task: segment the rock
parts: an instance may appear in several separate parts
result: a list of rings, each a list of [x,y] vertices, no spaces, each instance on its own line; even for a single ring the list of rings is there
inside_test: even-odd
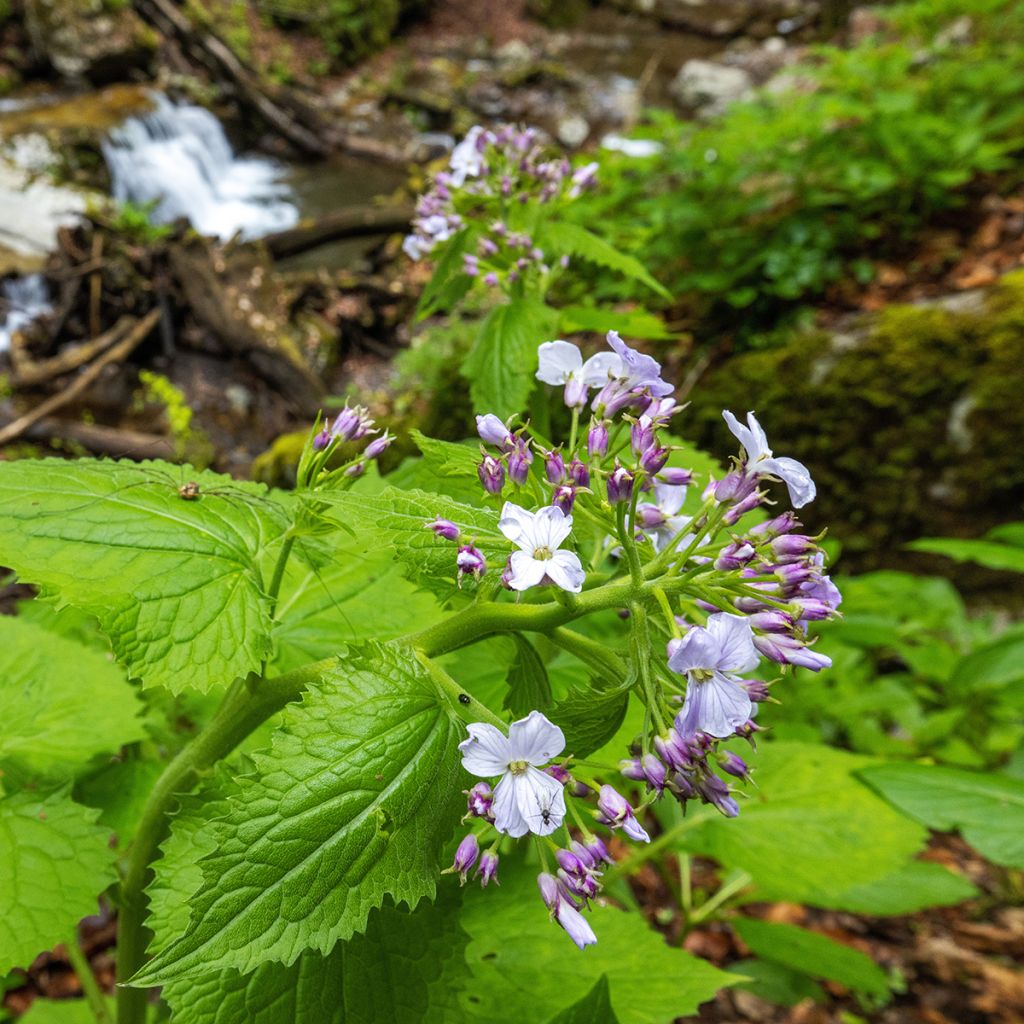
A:
[[[585,142],[590,132],[590,125],[584,118],[577,114],[571,114],[559,120],[556,130],[559,141],[569,148],[577,148]]]
[[[732,103],[749,95],[753,82],[749,74],[742,69],[700,59],[692,59],[685,62],[670,87],[673,96],[683,107],[694,110],[704,116],[714,116],[720,114]]]
[[[74,80],[83,78],[95,83],[104,83],[124,79],[130,71],[148,67],[157,43],[155,36],[128,4],[115,13],[107,10],[101,0],[24,0],[25,22],[32,45],[38,56],[63,77]]]
[[[668,25],[715,38],[728,38],[743,34],[765,37],[778,32],[788,34],[810,24],[820,17],[820,5],[812,0],[613,0],[616,7],[636,13],[653,17]]]

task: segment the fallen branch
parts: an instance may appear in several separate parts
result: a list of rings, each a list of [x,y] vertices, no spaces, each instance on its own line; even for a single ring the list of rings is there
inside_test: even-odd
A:
[[[305,221],[294,227],[265,236],[262,240],[273,258],[280,258],[307,251],[336,240],[404,232],[408,230],[414,211],[412,206],[365,206],[333,212],[315,220]]]
[[[136,460],[153,459],[173,460],[177,454],[174,440],[163,435],[134,431],[108,426],[51,418],[40,420],[25,430],[22,435],[26,439],[43,443],[61,442],[68,441],[78,444],[95,454]]]
[[[0,446],[8,444],[19,437],[32,426],[70,402],[87,389],[99,376],[106,366],[122,361],[145,339],[156,324],[160,316],[160,309],[154,309],[135,323],[126,337],[105,352],[62,391],[52,396],[27,413],[0,429]]]
[[[34,387],[70,372],[87,363],[116,342],[127,332],[136,321],[131,317],[121,317],[113,327],[91,340],[69,347],[57,355],[41,361],[24,363],[15,366],[10,385],[16,390]]]

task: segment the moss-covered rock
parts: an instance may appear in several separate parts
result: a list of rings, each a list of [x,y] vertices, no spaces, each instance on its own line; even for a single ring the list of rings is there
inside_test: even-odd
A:
[[[778,348],[735,356],[710,374],[692,396],[688,432],[714,451],[729,450],[734,445],[721,420],[721,410],[756,410],[776,451],[805,461],[818,484],[818,499],[803,518],[812,526],[828,524],[859,565],[889,564],[901,544],[920,535],[975,535],[1000,522],[1022,518],[1024,488],[1024,271],[1007,276],[986,295],[965,296],[937,305],[891,307],[842,333],[800,333]]]

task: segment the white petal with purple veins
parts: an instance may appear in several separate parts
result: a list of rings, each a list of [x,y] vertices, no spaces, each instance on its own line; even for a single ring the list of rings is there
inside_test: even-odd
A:
[[[459,744],[463,767],[472,774],[482,777],[490,777],[501,774],[507,770],[508,763],[512,759],[510,743],[507,737],[495,726],[485,723],[473,723],[468,726],[469,738]]]
[[[513,590],[522,591],[540,584],[546,575],[548,562],[535,559],[530,553],[524,550],[512,552],[509,562],[509,571],[507,577],[508,586]]]
[[[711,667],[728,672],[746,672],[756,667],[760,659],[753,642],[753,632],[749,623],[744,617],[725,613],[717,613],[710,616],[706,627],[717,646],[718,654],[715,663]]]
[[[696,670],[710,670],[716,666],[719,653],[718,645],[708,630],[702,627],[693,627],[676,645],[669,660],[669,667],[677,673],[684,674]]]
[[[800,508],[814,500],[816,493],[816,487],[806,467],[797,460],[786,457],[774,457],[765,459],[758,464],[758,470],[764,473],[774,475],[783,481],[787,486],[791,502],[795,508]]]
[[[581,593],[585,577],[585,573],[579,558],[575,553],[568,551],[556,551],[550,560],[541,564],[546,566],[546,574],[553,583],[565,591],[572,593]]]
[[[492,808],[496,830],[516,838],[521,837],[530,831],[529,825],[521,813],[517,790],[517,782],[519,778],[511,773],[506,773],[494,789]]]
[[[686,738],[698,730],[718,738],[724,738],[733,734],[736,729],[750,719],[753,705],[747,691],[736,682],[718,672],[712,678],[702,682],[689,681],[683,708],[676,720],[676,729]]]
[[[555,725],[540,711],[534,710],[525,718],[510,724],[508,740],[512,760],[524,760],[533,765],[543,765],[559,754],[565,748],[565,737],[561,729]]]
[[[538,835],[549,835],[562,825],[566,811],[564,792],[562,784],[536,767],[530,766],[525,774],[513,777],[519,812],[531,832]]]

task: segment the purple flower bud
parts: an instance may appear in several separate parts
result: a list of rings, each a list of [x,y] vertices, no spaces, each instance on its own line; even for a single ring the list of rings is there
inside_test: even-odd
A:
[[[671,728],[665,736],[655,736],[654,745],[660,759],[673,770],[691,769],[693,763],[688,746],[684,742],[675,728]]]
[[[607,482],[607,495],[609,503],[613,505],[629,501],[632,494],[634,479],[632,474],[616,460],[614,471],[609,476]]]
[[[619,762],[619,770],[622,775],[627,778],[634,781],[645,781],[646,777],[642,763],[639,759],[633,758],[631,759],[624,759]]]
[[[459,540],[460,532],[459,526],[450,521],[442,518],[438,516],[435,520],[424,524],[426,529],[430,529],[440,538],[451,541]]]
[[[556,877],[546,872],[539,875],[537,880],[541,895],[543,901],[549,909],[554,910],[558,905],[561,899],[561,890]]]
[[[650,842],[649,836],[637,820],[630,804],[612,787],[606,784],[601,787],[597,804],[599,815],[598,821],[615,828],[621,827],[628,836],[636,841]]]
[[[656,529],[664,526],[667,521],[666,514],[656,505],[646,503],[638,504],[637,511],[637,516],[639,524],[642,528],[649,529]]]
[[[546,774],[553,778],[564,786],[572,781],[572,777],[568,770],[563,765],[552,764],[543,769]]]
[[[797,611],[797,617],[802,621],[816,621],[830,619],[836,614],[835,609],[829,604],[824,601],[810,598],[795,598],[790,603]]]
[[[458,582],[461,587],[462,578],[466,575],[471,575],[478,580],[485,572],[487,567],[485,557],[476,547],[469,545],[462,545],[458,551],[456,561]]]
[[[751,527],[748,534],[752,537],[774,538],[791,531],[801,525],[792,511],[787,511],[779,516]]]
[[[394,439],[393,435],[388,434],[385,430],[385,433],[371,441],[367,446],[364,452],[364,456],[369,460],[377,459],[390,446]]]
[[[512,442],[512,436],[507,426],[494,414],[486,414],[476,416],[477,433],[484,442],[497,446],[506,451]]]
[[[484,283],[488,286],[495,287],[499,284],[499,278],[497,273],[493,271],[489,271],[483,278]]]
[[[716,484],[714,493],[716,499],[719,503],[738,502],[748,497],[756,488],[756,478],[747,476],[737,471],[731,471]]]
[[[345,476],[353,478],[359,477],[365,472],[366,466],[366,462],[363,460],[359,460],[348,467],[345,471]]]
[[[479,240],[478,247],[480,254],[486,257],[493,256],[499,251],[498,246],[493,240],[484,237]]]
[[[761,492],[756,490],[726,510],[723,516],[723,524],[727,526],[733,526],[747,513],[760,505],[764,497]]]
[[[554,489],[551,504],[560,509],[566,517],[571,514],[575,500],[576,490],[572,485],[560,485]]]
[[[693,475],[692,470],[675,467],[667,467],[662,470],[658,476],[659,480],[667,484],[674,486],[687,486],[691,484],[693,479]]]
[[[457,872],[460,876],[460,884],[464,885],[467,879],[467,875],[477,861],[479,854],[479,848],[477,838],[473,833],[469,833],[461,842],[456,851],[452,867],[446,870],[450,873]]]
[[[773,538],[770,544],[772,560],[780,562],[794,561],[806,555],[817,551],[817,545],[814,539],[805,535],[795,534],[788,534]]]
[[[729,571],[741,568],[749,563],[755,555],[755,548],[745,541],[734,541],[721,550],[714,564],[716,569],[723,571]]]
[[[559,260],[559,264],[562,269],[567,269],[570,263],[570,257],[566,254],[561,256]]]
[[[505,480],[505,469],[501,462],[489,455],[485,455],[478,468],[478,476],[485,490],[489,493],[500,494],[503,488]]]
[[[474,817],[492,818],[493,792],[489,784],[485,782],[479,782],[466,792],[468,814]]]
[[[739,806],[735,799],[730,795],[728,787],[718,776],[711,774],[697,781],[696,787],[703,801],[713,805],[726,817],[737,817],[739,813]]]
[[[790,664],[816,671],[830,667],[832,663],[830,658],[811,650],[802,642],[794,637],[777,634],[755,635],[753,644],[765,657],[779,664]]]
[[[762,680],[754,679],[739,680],[740,685],[746,690],[752,702],[757,703],[765,702],[770,699],[769,688],[768,684]]]
[[[587,448],[590,458],[602,458],[607,454],[609,439],[606,421],[599,421],[592,421],[588,435]]]
[[[589,945],[596,943],[597,939],[589,924],[574,905],[569,895],[554,876],[543,872],[538,878],[538,884],[543,901],[548,906],[557,922],[567,933],[578,948],[582,949]]]
[[[664,467],[671,453],[670,449],[666,447],[654,445],[646,449],[640,457],[639,462],[639,467],[648,474],[653,476],[661,471]]]
[[[588,387],[585,381],[574,376],[570,376],[565,383],[563,398],[564,404],[571,409],[582,409],[586,402],[588,395]]]
[[[777,609],[769,609],[765,611],[759,611],[749,616],[748,621],[751,627],[756,630],[769,633],[788,633],[792,631],[795,621],[793,616]]]
[[[329,428],[325,427],[314,437],[313,444],[313,449],[317,451],[321,451],[327,448],[333,438]]]
[[[794,588],[818,578],[820,574],[816,567],[798,563],[790,563],[772,566],[770,571],[775,575],[786,588]]]
[[[632,424],[630,432],[630,440],[632,451],[638,456],[652,446],[655,442],[655,437],[650,418],[646,416],[642,416]]]
[[[590,474],[589,467],[577,457],[574,456],[568,467],[568,474],[569,478],[577,487],[584,488],[589,487],[590,479]]]
[[[664,788],[666,773],[664,764],[653,754],[648,753],[643,756],[642,763],[645,777],[651,788],[660,794]]]
[[[463,256],[463,272],[469,276],[478,276],[479,270],[478,259],[476,255],[466,252]]]
[[[507,233],[507,226],[501,221],[496,221],[490,226],[490,230],[499,237],[504,237]]]
[[[508,458],[508,472],[509,478],[514,484],[521,486],[526,483],[529,475],[529,469],[533,460],[533,456],[529,446],[529,442],[517,437],[514,443],[514,447]]]
[[[511,582],[514,576],[514,572],[511,561],[511,557],[510,555],[500,578],[500,581],[503,588],[507,590],[512,590],[512,584]]]
[[[474,878],[480,878],[482,888],[486,887],[491,880],[495,880],[495,884],[500,884],[497,880],[497,872],[499,864],[499,856],[491,850],[487,850],[482,853]]]
[[[725,752],[719,755],[718,762],[723,771],[733,776],[742,780],[749,780],[750,776],[750,771],[745,761],[732,752]]]
[[[566,468],[561,452],[558,450],[542,451],[545,467],[545,474],[548,481],[553,484],[559,484],[564,483],[567,477]]]
[[[571,851],[564,849],[560,849],[556,851],[555,858],[558,863],[560,868],[568,874],[583,874],[589,869],[590,865],[583,862]]]

